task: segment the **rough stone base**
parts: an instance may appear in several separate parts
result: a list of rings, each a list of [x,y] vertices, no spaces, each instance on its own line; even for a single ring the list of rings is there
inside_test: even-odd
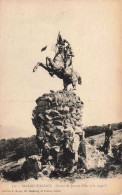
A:
[[[76,171],[76,169],[81,168],[90,169],[104,166],[105,160],[101,153],[92,146],[86,142],[84,137],[84,133],[82,129],[82,113],[83,103],[77,95],[72,91],[59,91],[55,92],[50,90],[51,93],[43,95],[36,100],[37,105],[33,111],[33,118],[32,120],[37,132],[36,140],[40,151],[41,157],[40,161],[43,167],[48,165],[48,169],[51,165],[54,170],[51,169],[51,172],[45,168],[45,172],[43,168],[41,171],[48,175],[53,171],[70,173],[71,172]]]

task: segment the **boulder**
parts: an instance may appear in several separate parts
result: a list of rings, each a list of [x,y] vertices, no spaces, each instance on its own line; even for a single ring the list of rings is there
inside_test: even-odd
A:
[[[59,116],[60,115],[58,111],[56,110],[52,110],[49,112],[49,116],[54,117]]]
[[[81,162],[81,167],[83,167],[88,170],[92,169],[101,168],[99,167],[104,167],[104,166],[106,162],[106,156],[99,151],[93,146],[86,141],[84,140],[82,140],[81,144],[80,142],[79,151],[79,159]]]
[[[46,165],[44,169],[42,169],[42,171],[43,175],[50,176],[51,173],[55,170],[54,166],[50,165]]]
[[[37,178],[37,174],[41,169],[42,168],[40,158],[42,157],[35,155],[29,157],[28,158],[24,163],[21,170],[22,170],[22,171],[24,175],[25,179],[32,178],[38,179]]]

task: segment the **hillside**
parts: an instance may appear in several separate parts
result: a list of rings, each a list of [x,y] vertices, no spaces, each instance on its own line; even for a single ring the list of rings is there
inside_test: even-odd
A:
[[[104,168],[94,169],[96,170],[90,170],[84,173],[75,173],[75,175],[72,175],[65,178],[66,179],[72,180],[77,179],[91,178],[94,177],[101,178],[116,177],[118,174],[118,177],[121,173],[120,172],[121,168],[120,166],[120,162],[116,161],[117,160],[113,157],[108,157],[108,160]],[[1,173],[6,170],[9,170],[11,167],[13,171],[13,174],[15,170],[19,170],[26,159],[27,158],[22,158],[14,159],[13,156],[15,156],[16,152],[12,151],[4,158],[1,158],[0,162],[1,166],[0,167],[0,171]],[[101,134],[92,136],[91,136],[85,139],[90,143],[90,144],[94,146],[98,149],[103,145],[104,141],[104,133]],[[115,132],[114,130],[112,141],[112,148],[113,148],[121,142],[121,140],[122,130],[116,130]],[[30,138],[28,138],[28,141],[31,140],[30,142],[31,142],[30,144],[34,143],[35,138],[34,136]],[[13,176],[13,179],[18,180],[20,179]],[[32,146],[29,148],[33,148]],[[11,180],[12,178],[8,178]],[[10,141],[9,139],[8,143]],[[37,150],[36,151],[37,153]]]
[[[103,145],[105,137],[105,133],[102,133],[98,135],[91,136],[85,139],[89,142],[89,143],[97,147],[98,148]],[[112,145],[113,146],[117,144],[122,142],[122,130],[117,130],[113,132],[113,137],[111,141]]]
[[[100,134],[106,131],[107,125],[103,125],[101,126],[92,126],[84,127],[84,129],[83,129],[85,132],[85,137],[87,137]],[[122,122],[118,123],[112,123],[111,126],[113,130],[114,131],[122,129]]]

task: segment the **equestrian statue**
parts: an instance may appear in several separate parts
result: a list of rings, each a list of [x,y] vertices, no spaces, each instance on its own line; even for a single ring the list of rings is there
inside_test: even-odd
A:
[[[71,84],[72,84],[74,91],[76,88],[76,83],[80,84],[82,83],[80,75],[75,71],[73,69],[72,61],[72,57],[74,57],[71,46],[70,46],[69,42],[61,37],[60,32],[59,32],[56,45],[55,46],[56,50],[55,55],[53,59],[53,61],[50,57],[46,57],[46,64],[40,63],[42,62],[38,62],[36,66],[34,67],[33,72],[35,72],[39,66],[40,66],[49,72],[50,76],[52,76],[52,78],[55,74],[58,78],[63,79],[64,90],[67,91],[68,89],[68,85]],[[47,46],[43,48],[40,50],[42,51],[46,50]]]

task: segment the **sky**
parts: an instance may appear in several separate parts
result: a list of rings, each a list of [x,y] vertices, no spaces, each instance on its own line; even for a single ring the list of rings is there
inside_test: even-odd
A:
[[[100,125],[110,123],[118,122],[122,121],[122,116],[121,91],[122,93],[121,64],[122,60],[121,53],[121,47],[122,43],[121,34],[120,14],[122,6],[121,7],[120,1],[114,0],[103,1],[97,0],[80,0],[63,0],[51,1],[32,0],[28,1],[8,0],[7,1],[1,0],[0,3],[0,30],[0,67],[1,71],[0,84],[0,104],[1,108],[0,113],[0,125],[1,129],[5,129],[0,133],[0,138],[21,137],[25,137],[37,134],[31,120],[32,116],[32,111],[36,105],[35,100],[44,93],[49,93],[51,89],[56,91],[63,88],[63,82],[55,76],[55,78],[50,77],[48,73],[40,67],[34,74],[32,70],[38,61],[45,63],[46,56],[54,57],[54,50],[53,50],[59,30],[62,36],[70,43],[75,55],[73,62],[73,67],[82,76],[82,85],[77,85],[76,93],[84,103],[83,116],[83,126],[96,125]],[[47,45],[47,50],[41,53],[41,48]]]

